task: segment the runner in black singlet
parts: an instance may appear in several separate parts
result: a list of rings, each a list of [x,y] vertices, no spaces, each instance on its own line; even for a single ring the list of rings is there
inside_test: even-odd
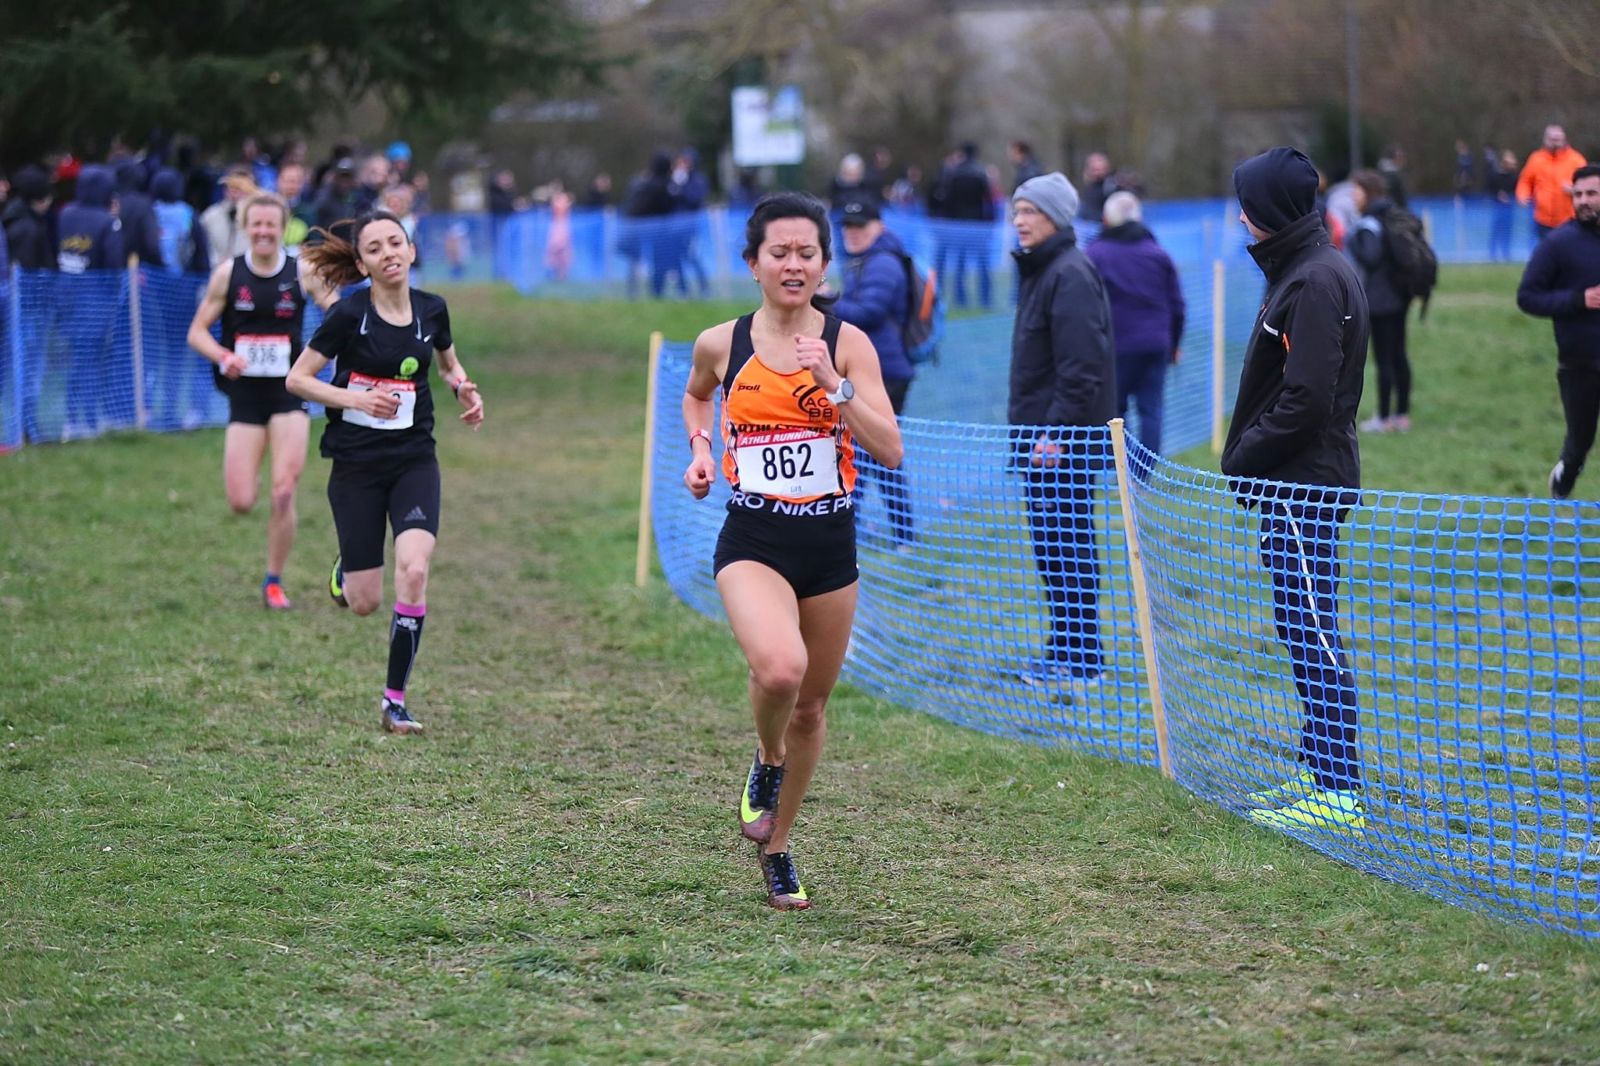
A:
[[[214,364],[216,385],[229,398],[230,416],[225,435],[224,472],[228,503],[238,515],[252,511],[258,495],[260,464],[271,447],[271,486],[266,575],[262,585],[263,603],[271,610],[291,607],[280,579],[296,534],[295,492],[304,467],[309,424],[304,402],[288,393],[283,382],[300,351],[305,303],[309,296],[325,309],[337,297],[315,278],[303,277],[299,260],[285,253],[282,241],[288,208],[272,194],[257,194],[242,204],[242,214],[249,251],[217,266],[189,328],[188,344]],[[209,332],[220,318],[222,334],[220,344]]]
[[[340,549],[329,585],[334,600],[359,615],[371,614],[381,603],[387,522],[395,536],[395,608],[391,626],[387,680],[379,710],[384,729],[404,735],[423,731],[406,707],[406,688],[425,624],[428,571],[439,527],[440,477],[433,436],[434,400],[427,373],[434,364],[466,410],[459,417],[476,430],[484,418],[483,398],[457,359],[444,299],[410,287],[409,275],[416,251],[398,218],[381,210],[354,221],[349,244],[326,232],[322,243],[303,249],[302,256],[325,282],[336,288],[370,276],[371,288],[358,290],[335,305],[292,369],[287,384],[292,393],[329,409],[320,453],[333,461],[328,488]],[[335,378],[328,384],[315,377],[332,360],[337,360]]]

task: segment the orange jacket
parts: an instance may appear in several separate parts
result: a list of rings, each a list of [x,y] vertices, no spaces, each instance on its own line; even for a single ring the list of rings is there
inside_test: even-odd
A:
[[[1573,173],[1587,163],[1584,156],[1569,145],[1554,154],[1542,147],[1531,154],[1522,170],[1516,189],[1516,197],[1522,204],[1533,203],[1535,223],[1550,227],[1561,225],[1575,216],[1569,192]]]

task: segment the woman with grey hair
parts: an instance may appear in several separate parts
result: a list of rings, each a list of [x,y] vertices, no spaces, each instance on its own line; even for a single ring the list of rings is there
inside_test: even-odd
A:
[[[1103,211],[1104,227],[1099,237],[1088,245],[1085,252],[1099,270],[1110,301],[1116,352],[1117,408],[1119,417],[1126,417],[1132,400],[1137,405],[1139,442],[1153,454],[1161,451],[1166,367],[1178,361],[1185,322],[1185,303],[1175,265],[1142,222],[1142,205],[1133,193],[1118,191],[1107,198]]]

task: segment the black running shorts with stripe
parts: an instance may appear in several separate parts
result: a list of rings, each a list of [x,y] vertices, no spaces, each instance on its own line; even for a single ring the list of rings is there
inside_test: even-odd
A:
[[[358,463],[334,461],[328,483],[328,496],[336,527],[343,569],[347,573],[382,567],[385,561],[386,521],[396,536],[409,529],[419,529],[438,535],[441,494],[440,470],[436,458],[431,456],[400,463]]]

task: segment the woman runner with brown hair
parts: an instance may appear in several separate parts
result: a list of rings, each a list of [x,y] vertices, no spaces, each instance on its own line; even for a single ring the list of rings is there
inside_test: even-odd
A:
[[[484,422],[483,398],[457,358],[444,299],[410,287],[409,278],[416,251],[398,217],[380,210],[354,221],[349,244],[322,230],[323,242],[303,249],[302,256],[325,282],[337,288],[370,277],[372,286],[358,290],[336,304],[292,368],[286,384],[292,393],[329,409],[320,453],[333,461],[328,488],[340,549],[330,580],[330,596],[359,615],[370,614],[381,605],[386,519],[395,536],[395,608],[391,626],[387,680],[380,703],[381,726],[400,735],[423,732],[406,708],[406,689],[426,619],[426,586],[440,518],[440,476],[433,435],[434,405],[427,372],[434,363],[464,409],[460,419],[476,429]],[[315,376],[336,358],[337,368],[331,384]]]

